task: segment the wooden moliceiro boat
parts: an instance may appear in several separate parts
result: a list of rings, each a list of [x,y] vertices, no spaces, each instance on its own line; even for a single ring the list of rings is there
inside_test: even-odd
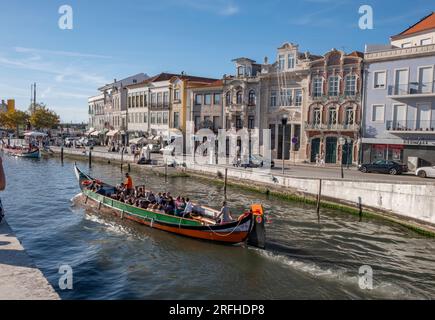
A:
[[[237,221],[225,224],[219,224],[214,220],[214,216],[220,212],[203,206],[195,206],[194,211],[195,217],[189,218],[183,218],[163,213],[157,210],[140,208],[126,204],[96,193],[86,188],[84,184],[95,179],[84,173],[75,165],[74,169],[81,188],[85,204],[92,202],[96,203],[99,208],[108,208],[123,219],[128,219],[150,227],[184,236],[198,239],[227,244],[235,244],[242,243],[246,241],[249,245],[265,249],[265,220],[262,205],[253,205],[249,212],[244,213]],[[110,192],[116,190],[113,186],[100,182],[105,190]]]
[[[26,158],[33,158],[35,159],[40,158],[40,151],[38,148],[31,150],[24,148],[3,148],[3,149],[6,153],[10,155],[15,156]]]

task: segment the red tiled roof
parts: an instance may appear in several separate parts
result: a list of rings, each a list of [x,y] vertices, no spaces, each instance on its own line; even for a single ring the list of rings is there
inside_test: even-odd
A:
[[[411,26],[399,34],[391,37],[393,38],[391,39],[399,38],[401,37],[410,35],[424,31],[435,29],[435,12],[432,12],[432,13],[425,17],[415,24]]]
[[[209,83],[199,82],[195,82],[190,85],[189,84],[189,88],[201,88],[214,87],[218,87],[223,86],[223,80],[216,80],[214,81]]]
[[[357,51],[355,51],[351,53],[346,56],[350,56],[364,58],[364,53]]]

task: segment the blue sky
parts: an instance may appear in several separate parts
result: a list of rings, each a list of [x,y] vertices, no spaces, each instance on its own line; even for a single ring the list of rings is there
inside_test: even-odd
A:
[[[301,50],[321,55],[333,47],[347,51],[364,50],[365,43],[387,43],[390,36],[398,33],[435,9],[435,0],[394,1],[390,0],[365,1],[343,0],[163,0],[156,1],[140,0],[113,1],[109,0],[24,0],[14,1],[0,0],[0,99],[15,98],[20,109],[27,109],[30,99],[30,84],[38,82],[38,101],[43,102],[60,114],[63,121],[72,122],[87,121],[87,97],[95,94],[97,88],[112,80],[143,72],[151,75],[164,71],[177,73],[183,71],[190,74],[215,77],[233,73],[232,59],[241,56],[249,57],[260,62],[268,55],[270,61],[275,60],[276,48],[286,41],[298,43]],[[364,4],[372,5],[374,12],[374,30],[362,30],[358,29],[359,7]],[[69,4],[74,9],[74,30],[62,30],[58,28],[59,6]]]

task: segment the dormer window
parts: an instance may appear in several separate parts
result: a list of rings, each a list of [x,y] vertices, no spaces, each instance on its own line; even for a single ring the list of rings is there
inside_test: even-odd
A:
[[[245,75],[245,66],[239,66],[237,69],[237,73],[239,77],[241,77]]]
[[[295,59],[295,54],[291,53],[289,54],[288,55],[288,69],[294,69],[295,67],[296,60]]]
[[[279,55],[278,58],[278,69],[281,71],[283,71],[285,67],[285,59],[284,55]]]
[[[246,76],[250,77],[251,75],[252,77],[252,69],[249,65],[247,68],[246,66]]]
[[[179,89],[175,89],[174,92],[174,99],[175,101],[179,101],[180,99],[180,91]]]

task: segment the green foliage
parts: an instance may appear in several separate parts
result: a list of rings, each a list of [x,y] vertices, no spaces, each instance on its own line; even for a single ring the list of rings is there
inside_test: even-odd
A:
[[[13,109],[15,110],[10,110],[6,112],[0,112],[0,126],[4,127],[4,128],[16,130],[21,126],[25,126],[27,123],[29,119],[29,115],[25,112],[24,112],[20,110]]]
[[[48,109],[45,105],[41,104],[35,106],[31,108],[30,122],[33,128],[38,129],[50,129],[54,128],[59,125],[60,119],[58,115],[53,111]]]

